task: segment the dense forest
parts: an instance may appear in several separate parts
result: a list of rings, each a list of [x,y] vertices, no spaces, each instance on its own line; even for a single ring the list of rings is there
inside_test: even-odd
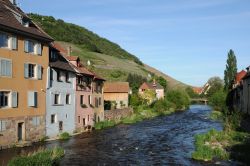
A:
[[[80,47],[89,51],[105,54],[119,58],[132,60],[138,64],[143,66],[143,63],[135,56],[129,53],[123,49],[118,45],[104,38],[103,38],[92,32],[83,27],[73,24],[64,22],[63,20],[59,19],[55,19],[54,17],[50,16],[44,16],[36,14],[30,13],[29,16],[33,21],[43,28],[46,33],[47,33],[56,40],[59,41],[69,42],[80,46]]]

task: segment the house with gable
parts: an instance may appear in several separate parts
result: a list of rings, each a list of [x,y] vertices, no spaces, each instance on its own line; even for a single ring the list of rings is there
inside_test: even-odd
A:
[[[45,124],[46,102],[46,95],[47,71],[49,63],[49,46],[53,39],[48,35],[37,25],[16,5],[15,0],[0,0],[0,149],[9,147],[13,145],[22,144],[27,144],[38,141],[45,135]]]
[[[164,89],[159,83],[158,84],[155,80],[151,83],[144,82],[140,87],[139,90],[139,94],[143,96],[145,92],[145,91],[149,90],[153,90],[151,91],[155,92],[156,96],[155,96],[157,100],[165,98],[164,97]]]
[[[55,46],[56,45],[51,45],[50,50],[49,63],[49,67],[47,71],[47,79],[46,102],[46,136],[51,137],[55,137],[63,132],[67,132],[72,134],[75,129],[75,117],[76,111],[75,113],[76,107],[75,100],[76,96],[75,92],[76,78],[76,72],[74,68],[65,58]]]

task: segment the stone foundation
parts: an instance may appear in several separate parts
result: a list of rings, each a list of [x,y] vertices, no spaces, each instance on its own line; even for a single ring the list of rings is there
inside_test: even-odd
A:
[[[4,119],[0,119],[2,123],[2,130],[4,131],[0,131],[0,149],[3,149],[12,147],[18,144],[21,144],[27,142],[36,142],[40,140],[41,138],[45,136],[45,117],[43,116],[33,116],[35,117],[25,116],[27,117],[10,118]],[[23,123],[22,132],[22,141],[18,141],[18,125],[19,123]]]
[[[104,111],[105,120],[121,120],[119,119],[124,118],[132,115],[133,113],[133,109],[131,108],[127,108],[123,109],[119,109],[113,110]]]

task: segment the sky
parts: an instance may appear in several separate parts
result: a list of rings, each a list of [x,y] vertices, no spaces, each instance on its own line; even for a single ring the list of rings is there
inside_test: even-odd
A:
[[[28,13],[32,12],[44,15],[49,15],[59,19],[82,26],[118,44],[124,49],[140,58],[145,63],[156,68],[178,80],[190,85],[197,86],[203,86],[210,77],[217,76],[223,78],[228,50],[233,49],[237,58],[239,71],[250,65],[250,0],[71,0],[18,0],[19,5],[24,11]]]

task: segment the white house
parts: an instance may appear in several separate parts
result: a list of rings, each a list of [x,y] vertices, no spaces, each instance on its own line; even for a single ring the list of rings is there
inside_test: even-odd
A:
[[[75,129],[75,91],[76,77],[74,68],[70,66],[72,65],[59,53],[59,51],[51,46],[50,51],[50,60],[49,67],[47,71],[48,75],[47,81],[46,100],[46,136],[50,137],[54,137],[63,132],[73,133]]]

